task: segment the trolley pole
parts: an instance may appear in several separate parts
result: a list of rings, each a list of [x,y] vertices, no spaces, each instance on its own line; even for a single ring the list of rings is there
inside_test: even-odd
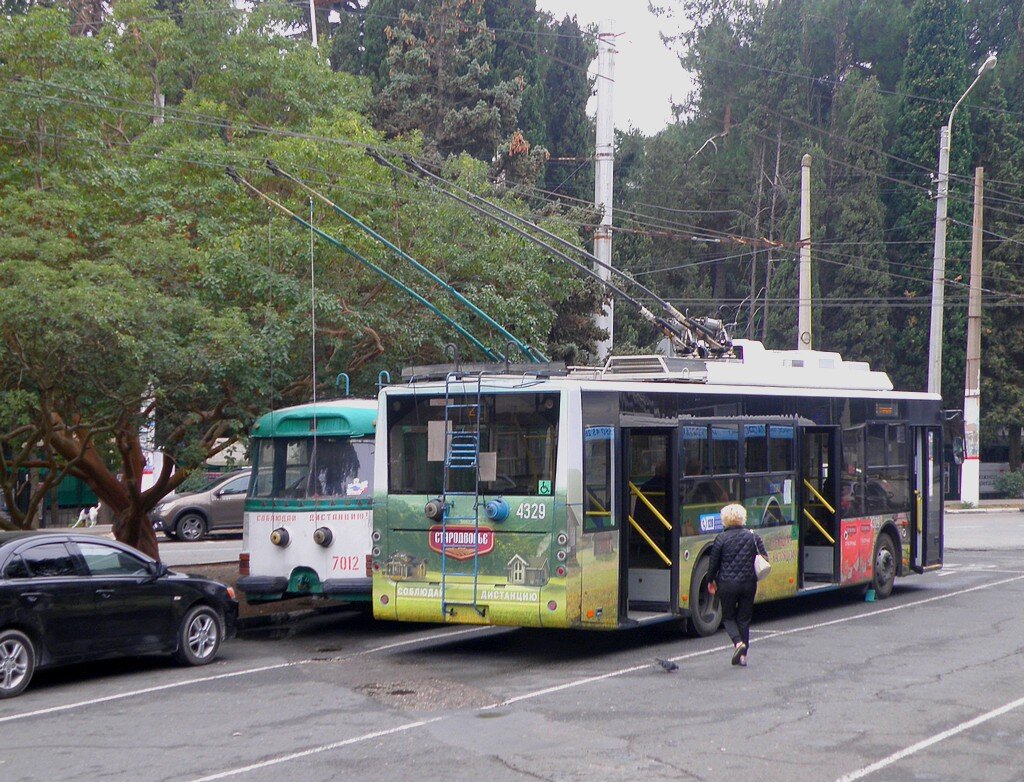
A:
[[[612,24],[609,19],[601,23],[598,39],[595,177],[595,206],[602,214],[601,221],[595,232],[594,245],[594,255],[602,264],[595,264],[595,270],[602,280],[609,281],[612,258],[612,213],[614,142],[613,97],[614,72]],[[613,339],[613,326],[614,304],[610,298],[595,321],[598,328],[607,332],[607,337],[596,344],[599,361],[604,362],[611,352]]]
[[[798,329],[797,350],[812,350],[811,289],[811,214],[810,210],[811,190],[810,168],[812,157],[806,153],[801,160],[801,198],[800,231],[799,289],[798,300]]]
[[[983,167],[975,169],[974,200],[966,355],[966,371],[964,405],[965,451],[961,471],[960,493],[962,502],[976,506],[980,498],[980,425],[981,304],[983,209]]]

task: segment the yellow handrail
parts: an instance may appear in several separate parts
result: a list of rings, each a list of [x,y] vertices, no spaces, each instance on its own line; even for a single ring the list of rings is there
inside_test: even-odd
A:
[[[667,530],[671,531],[672,528],[670,522],[667,521],[661,513],[647,498],[644,494],[631,480],[628,484],[631,491],[636,497],[642,501]]]
[[[805,486],[819,501],[830,513],[835,514],[835,508],[831,506],[828,502],[815,488],[806,478],[803,482]]]
[[[672,563],[671,561],[662,551],[636,521],[632,516],[628,516],[628,521],[635,530],[648,544],[667,566],[671,567]]]
[[[835,540],[808,511],[806,508],[802,510],[804,514],[829,542],[834,545],[835,544]]]
[[[922,532],[923,526],[922,526],[923,510],[923,498],[921,492],[915,489],[914,494],[915,494],[916,514],[917,517],[916,522],[916,530],[919,535]]]

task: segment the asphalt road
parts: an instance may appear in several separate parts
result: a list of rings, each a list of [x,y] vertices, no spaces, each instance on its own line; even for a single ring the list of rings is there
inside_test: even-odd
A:
[[[0,777],[3,781],[68,779],[143,780],[472,780],[858,780],[1021,780],[1024,763],[1024,681],[1019,674],[1024,618],[1024,536],[1015,516],[1002,522],[981,513],[983,525],[1012,524],[1018,548],[949,549],[943,571],[899,580],[890,600],[868,603],[850,593],[828,593],[756,609],[749,668],[730,667],[728,639],[722,634],[702,639],[685,638],[668,625],[610,634],[385,624],[337,611],[282,629],[274,636],[252,636],[227,643],[220,661],[204,669],[182,669],[160,660],[137,660],[40,674],[24,696],[0,703]],[[655,656],[677,661],[681,669],[669,675],[654,663]],[[959,514],[948,529],[965,528],[973,514]]]

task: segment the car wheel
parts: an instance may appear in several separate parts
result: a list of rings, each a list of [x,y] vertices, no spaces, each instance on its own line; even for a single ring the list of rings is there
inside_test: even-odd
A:
[[[187,512],[179,517],[175,525],[175,533],[176,537],[184,541],[191,542],[202,540],[206,534],[206,520],[200,513],[194,512]]]
[[[223,621],[217,612],[208,606],[198,605],[188,611],[182,621],[178,631],[178,649],[175,655],[176,660],[183,664],[195,666],[208,664],[216,658],[223,636]]]
[[[21,632],[13,629],[0,632],[0,699],[17,696],[27,687],[35,671],[36,661],[35,649],[30,639]]]

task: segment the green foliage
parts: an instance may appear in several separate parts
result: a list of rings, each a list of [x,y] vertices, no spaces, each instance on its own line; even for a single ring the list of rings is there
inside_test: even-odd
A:
[[[388,49],[386,61],[387,73],[374,110],[377,125],[390,137],[406,135],[418,129],[443,157],[463,151],[487,160],[494,154],[500,139],[514,129],[523,85],[522,81],[510,80],[489,83],[494,49],[493,37],[481,15],[481,0],[442,0],[433,7],[402,14],[397,24],[387,28]]]
[[[566,17],[551,29],[557,36],[552,56],[556,66],[548,69],[544,85],[545,102],[544,111],[547,121],[546,137],[549,151],[555,160],[547,169],[545,188],[550,192],[578,199],[591,199],[593,191],[593,179],[588,162],[592,154],[594,134],[586,114],[586,106],[590,93],[586,70],[596,52],[593,44],[584,38],[575,17]]]
[[[168,16],[147,0],[123,0],[115,6],[116,20],[95,37],[71,37],[66,15],[45,8],[0,20],[0,115],[4,116],[0,150],[0,438],[7,447],[0,485],[34,466],[67,470],[84,479],[134,527],[123,538],[145,547],[143,515],[174,482],[137,496],[126,488],[141,477],[141,431],[155,417],[155,442],[177,465],[181,479],[200,466],[220,438],[244,436],[254,416],[269,408],[310,398],[311,276],[316,275],[316,368],[322,396],[340,371],[350,372],[356,394],[371,393],[379,369],[439,361],[453,331],[352,258],[316,240],[311,265],[309,232],[243,191],[222,173],[229,164],[282,203],[309,218],[308,198],[264,170],[266,157],[311,183],[455,285],[527,342],[546,352],[559,305],[585,289],[580,281],[521,238],[375,163],[363,149],[382,140],[368,119],[369,83],[348,73],[331,71],[312,47],[285,34],[300,18],[288,4],[263,3],[247,13],[210,0],[185,0]],[[312,223],[409,282],[497,349],[505,343],[377,244],[318,202]],[[446,171],[467,187],[524,212],[527,205],[488,183],[486,162],[453,156]],[[424,143],[414,135],[398,146],[418,156]],[[570,234],[564,218],[551,217],[548,228]],[[23,449],[25,443],[44,442],[43,450]]]
[[[1008,471],[997,476],[994,482],[994,486],[997,493],[1002,496],[1009,498],[1024,498],[1024,471]]]

